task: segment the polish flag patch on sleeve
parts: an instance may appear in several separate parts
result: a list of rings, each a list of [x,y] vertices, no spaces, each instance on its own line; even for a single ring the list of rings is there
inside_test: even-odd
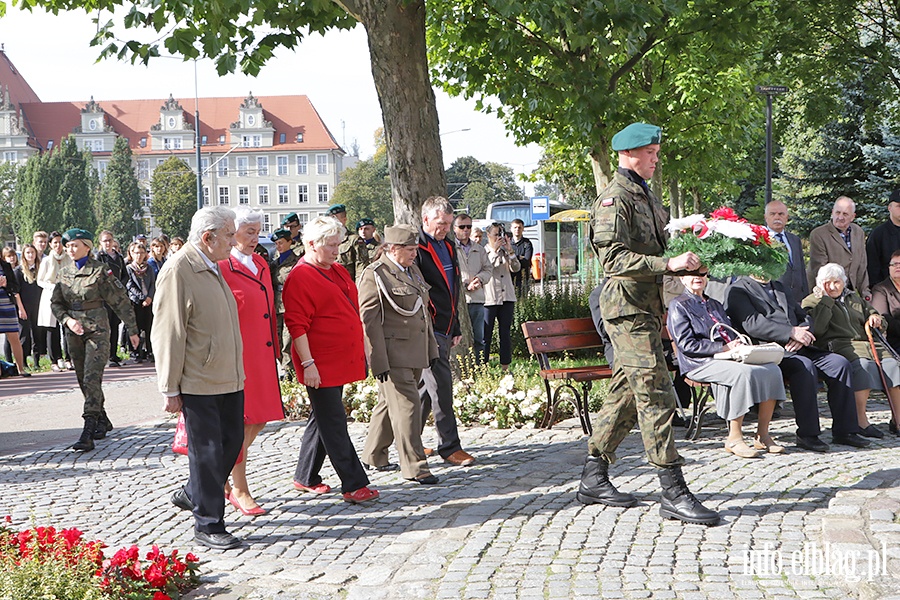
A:
[[[616,198],[612,197],[608,197],[601,200],[601,206],[604,207],[608,207],[613,205]]]

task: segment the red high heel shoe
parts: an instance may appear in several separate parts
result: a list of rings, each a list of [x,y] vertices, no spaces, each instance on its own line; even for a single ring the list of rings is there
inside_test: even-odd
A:
[[[232,493],[230,493],[225,497],[231,504],[245,516],[257,516],[261,515],[266,514],[267,510],[259,506],[249,509],[244,509]]]

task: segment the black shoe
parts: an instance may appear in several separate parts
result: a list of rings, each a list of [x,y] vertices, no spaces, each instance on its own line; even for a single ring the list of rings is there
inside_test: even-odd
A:
[[[796,445],[803,449],[815,452],[824,453],[828,452],[830,449],[829,445],[823,442],[816,436],[810,436],[806,437],[802,436],[797,436]]]
[[[84,427],[81,435],[79,439],[72,447],[73,450],[84,452],[90,451],[94,449],[93,433],[97,426],[97,418],[92,416],[84,417]]]
[[[121,367],[121,365],[119,361],[117,360],[110,360],[108,366],[111,367]]]
[[[832,441],[835,444],[850,446],[858,448],[865,448],[869,446],[870,442],[860,435],[856,433],[849,433],[849,434],[838,436],[833,434]]]
[[[893,419],[889,421],[889,432],[894,435],[900,435],[900,431],[899,433],[897,425]]]
[[[664,468],[659,471],[659,477],[662,490],[659,513],[662,517],[680,520],[684,522],[706,525],[714,525],[718,523],[720,518],[717,512],[708,509],[699,502],[688,489],[680,466]]]
[[[672,424],[673,427],[687,427],[687,421],[683,418],[677,412],[673,415]]]
[[[384,472],[395,471],[400,470],[400,466],[395,463],[389,463],[385,465],[377,466],[373,466],[366,463],[362,463],[366,471],[375,469],[374,470],[378,472]]]
[[[193,511],[194,507],[194,504],[187,494],[183,487],[179,487],[173,494],[171,498],[171,503],[180,509],[188,511]]]
[[[439,483],[439,478],[432,474],[428,474],[430,475],[422,476],[415,478],[409,479],[409,481],[413,481],[420,484],[427,485],[431,485]]]
[[[94,440],[100,440],[105,438],[108,432],[112,430],[113,426],[104,410],[98,419],[97,424],[92,436]]]
[[[205,532],[195,531],[194,539],[198,543],[212,549],[223,550],[235,549],[242,545],[241,540],[226,532],[207,533]]]
[[[776,420],[781,419],[782,415],[780,410],[779,409],[775,409],[772,415],[771,420]]]
[[[880,439],[884,438],[884,433],[874,426],[875,425],[870,424],[866,428],[862,428],[858,435],[868,438],[873,438]]]
[[[588,456],[585,462],[579,488],[576,497],[582,504],[601,504],[619,507],[629,507],[637,504],[637,500],[633,495],[618,491],[608,478],[608,463],[601,457]]]

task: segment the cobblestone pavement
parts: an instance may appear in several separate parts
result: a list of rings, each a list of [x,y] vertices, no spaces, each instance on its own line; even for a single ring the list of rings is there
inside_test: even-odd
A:
[[[338,598],[358,599],[477,598],[513,599],[624,598],[900,598],[900,438],[889,436],[865,450],[837,447],[823,455],[793,450],[752,460],[735,458],[722,450],[724,424],[708,427],[699,442],[677,442],[688,463],[684,469],[690,487],[706,505],[721,512],[723,524],[710,528],[664,520],[658,514],[658,482],[654,470],[645,463],[637,433],[628,436],[611,471],[616,485],[639,496],[640,506],[628,509],[582,505],[574,500],[587,443],[573,420],[549,430],[494,430],[478,427],[460,428],[464,445],[479,461],[469,469],[433,464],[441,483],[435,486],[414,485],[389,472],[371,477],[382,498],[368,506],[344,504],[336,493],[318,497],[297,493],[290,484],[304,423],[270,423],[252,449],[248,468],[256,497],[271,512],[257,519],[242,516],[227,506],[228,528],[246,542],[240,550],[216,553],[195,545],[192,538],[192,518],[169,504],[169,496],[187,477],[187,460],[169,451],[175,421],[160,419],[146,424],[118,428],[91,453],[77,454],[58,446],[0,456],[0,515],[11,514],[16,526],[33,524],[80,527],[90,539],[103,539],[111,549],[133,544],[196,552],[202,560],[203,585],[188,598],[261,599]],[[773,422],[773,435],[791,445],[793,422],[787,419]],[[873,422],[886,429],[887,406],[876,400],[871,406]],[[354,423],[349,427],[356,447],[361,449],[366,425]],[[339,484],[326,461],[326,483]],[[430,427],[425,442],[435,442]]]

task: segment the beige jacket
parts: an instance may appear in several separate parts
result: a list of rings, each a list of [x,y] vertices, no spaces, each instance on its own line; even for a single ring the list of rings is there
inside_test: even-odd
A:
[[[236,392],[243,389],[244,377],[241,338],[236,304],[233,294],[220,274],[210,269],[197,247],[189,242],[183,249],[168,260],[158,275],[153,306],[154,320],[151,337],[160,392],[212,395]]]
[[[512,253],[508,254],[504,248],[492,249],[489,243],[486,248],[488,258],[493,268],[491,280],[485,287],[485,306],[497,306],[507,302],[515,302],[516,298],[511,273],[519,271],[521,267],[519,259]]]
[[[467,303],[483,304],[485,300],[485,287],[491,278],[493,270],[485,248],[474,241],[470,242],[468,255],[464,246],[456,242],[457,253],[460,269],[461,283],[464,291]],[[482,286],[472,292],[467,289],[470,281],[476,277],[480,279]]]

